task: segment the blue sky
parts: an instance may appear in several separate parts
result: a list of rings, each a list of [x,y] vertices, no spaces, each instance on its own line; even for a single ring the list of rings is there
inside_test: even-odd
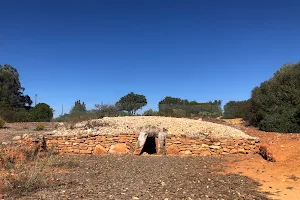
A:
[[[12,65],[18,69],[22,85],[34,100],[34,94],[38,94],[38,101],[47,103],[56,110],[56,117],[61,111],[62,104],[67,112],[75,101],[79,99],[86,102],[89,109],[97,103],[114,103],[122,96],[132,91],[146,96],[148,100],[148,108],[157,108],[157,103],[166,96],[180,97],[198,101],[221,100],[225,103],[230,100],[244,100],[250,97],[252,89],[268,78],[286,62],[298,62],[300,49],[300,3],[296,1],[271,1],[259,0],[247,1],[199,0],[129,1],[118,0],[104,1],[51,0],[35,1],[12,0],[0,2],[0,63]]]

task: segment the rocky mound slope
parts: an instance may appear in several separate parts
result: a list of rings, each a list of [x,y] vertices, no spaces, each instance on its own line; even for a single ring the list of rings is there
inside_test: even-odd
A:
[[[184,135],[192,137],[195,136],[203,135],[219,138],[252,138],[252,137],[237,129],[228,126],[205,121],[182,118],[161,117],[155,116],[132,116],[128,117],[106,117],[102,119],[93,120],[77,123],[74,127],[70,128],[60,127],[52,133],[55,135],[70,135],[101,134],[110,134],[131,133],[138,132],[147,127],[153,127],[161,130],[165,129],[167,134],[178,135]]]

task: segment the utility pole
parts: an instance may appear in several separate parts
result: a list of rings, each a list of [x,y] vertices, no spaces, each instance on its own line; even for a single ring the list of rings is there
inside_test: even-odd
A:
[[[37,94],[35,94],[35,107],[37,103]]]
[[[65,114],[63,112],[64,107],[63,109],[63,104],[62,107],[62,111],[61,115]]]

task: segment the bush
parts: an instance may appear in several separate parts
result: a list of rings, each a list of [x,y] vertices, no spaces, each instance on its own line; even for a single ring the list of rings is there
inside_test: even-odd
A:
[[[21,107],[10,107],[6,104],[2,102],[0,102],[0,117],[1,115],[3,119],[8,122],[27,122],[31,121],[31,116],[29,112],[25,108]]]
[[[182,109],[173,109],[173,117],[176,117],[181,118],[186,117],[186,111]]]
[[[163,99],[163,100],[159,102],[158,106],[160,115],[164,116],[179,117],[188,117],[192,116],[194,117],[198,116],[199,118],[199,113],[211,113],[211,117],[212,116],[218,115],[216,116],[218,117],[222,115],[221,102],[220,100],[211,101],[207,102],[203,102],[189,101],[185,99],[176,98],[168,96]]]
[[[70,118],[69,114],[63,114],[65,115],[61,115],[54,120],[57,122],[67,122],[71,119]]]
[[[50,122],[53,116],[53,110],[48,104],[42,103],[40,103],[36,105],[31,111],[32,120],[36,122]]]
[[[1,116],[0,118],[0,128],[3,128],[5,126],[6,122]]]
[[[115,117],[119,115],[119,113],[118,109],[115,105],[105,104],[97,104],[96,103],[95,108],[97,108],[91,111],[96,115],[97,118],[110,117]]]
[[[36,125],[36,129],[34,130],[39,131],[46,129],[45,128],[45,124],[41,123],[39,123]]]
[[[229,101],[224,107],[224,116],[222,117],[229,119],[238,118],[242,118],[246,119],[247,118],[247,114],[249,111],[249,101]]]
[[[204,119],[208,118],[208,119],[220,117],[220,114],[218,113],[204,112],[200,112],[199,111],[198,116]]]
[[[249,114],[248,118],[250,124],[256,126],[262,130],[268,131],[281,132],[291,132],[299,133],[300,131],[300,63],[292,64],[284,65],[281,69],[276,72],[272,78],[264,82],[258,87],[254,88],[252,92],[252,95],[249,101]]]
[[[159,115],[158,111],[155,111],[151,109],[144,111],[143,115],[146,116],[158,116]]]

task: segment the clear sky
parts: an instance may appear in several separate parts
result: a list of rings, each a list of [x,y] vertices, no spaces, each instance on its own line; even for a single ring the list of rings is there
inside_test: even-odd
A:
[[[300,58],[300,2],[295,0],[291,1],[257,0],[248,1],[234,0],[147,0],[112,0],[108,1],[96,0],[41,0],[31,1],[2,0],[0,4],[0,64],[10,64],[19,70],[22,86],[26,88],[25,93],[34,98],[34,94],[38,94],[38,101],[47,103],[56,110],[56,117],[61,111],[61,104],[68,111],[74,102],[79,99],[86,102],[89,109],[97,103],[114,103],[122,96],[130,92],[144,94],[148,100],[148,108],[157,108],[157,103],[166,96],[180,97],[198,101],[221,100],[225,103],[230,100],[244,100],[249,98],[253,88],[268,78],[286,62],[298,62]]]

